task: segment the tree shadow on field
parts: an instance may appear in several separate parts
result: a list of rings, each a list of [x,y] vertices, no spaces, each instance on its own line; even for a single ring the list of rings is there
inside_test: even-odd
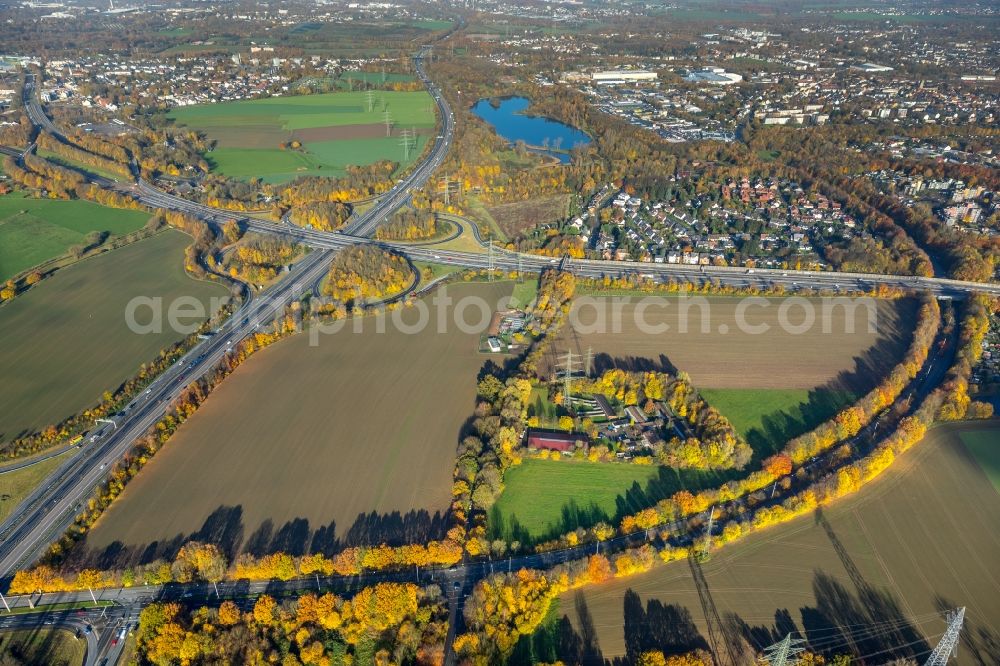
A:
[[[757,655],[789,635],[807,639],[805,647],[829,660],[844,654],[861,663],[881,664],[901,660],[922,661],[934,646],[903,611],[903,602],[887,589],[877,588],[866,579],[821,511],[815,517],[841,562],[844,571],[814,571],[811,591],[816,603],[799,608],[799,622],[788,608],[775,608],[773,624],[751,625],[715,599],[700,568],[692,562],[692,576],[701,606],[698,622],[704,621],[708,631],[703,636],[691,611],[685,606],[648,598],[645,605],[633,589],[628,589],[622,598],[625,657],[608,660],[602,658],[592,619],[581,594],[577,594],[575,623],[564,617],[557,624],[557,655],[563,662],[609,666],[631,666],[644,651],[659,650],[670,656],[699,649],[711,651],[717,664],[737,666],[754,663]],[[975,622],[975,614],[967,614],[961,642],[970,663],[993,664],[1000,651],[1000,633]],[[934,637],[945,630],[944,612],[960,605],[939,596],[934,605],[942,612],[942,620],[923,623],[923,629]]]
[[[628,372],[663,372],[673,375],[678,374],[679,370],[669,359],[665,354],[660,354],[655,360],[650,358],[630,356],[624,357],[614,357],[607,353],[602,352],[594,355],[594,363],[593,372],[599,375],[611,369],[618,369]],[[582,353],[586,353],[585,349]]]
[[[559,661],[586,666],[627,666],[637,663],[641,653],[649,651],[661,651],[667,656],[683,654],[695,650],[709,650],[709,643],[699,631],[689,609],[677,604],[666,604],[657,599],[649,599],[645,606],[637,593],[629,587],[623,597],[623,622],[626,656],[606,659],[601,650],[597,629],[582,591],[577,591],[574,597],[575,623],[571,621],[568,615],[564,615],[553,626],[555,652]]]
[[[335,521],[314,528],[306,518],[295,518],[277,527],[269,518],[247,535],[242,506],[220,506],[207,517],[201,528],[189,534],[179,534],[171,538],[140,545],[125,544],[119,540],[101,548],[89,548],[85,538],[70,551],[66,563],[68,569],[96,568],[104,570],[117,569],[163,560],[172,561],[182,546],[193,541],[216,544],[231,562],[241,553],[259,556],[277,552],[298,556],[315,553],[331,556],[347,547],[384,544],[396,546],[442,539],[446,533],[449,521],[446,512],[429,513],[426,509],[382,514],[374,512],[359,515],[352,525],[342,534],[338,533]]]

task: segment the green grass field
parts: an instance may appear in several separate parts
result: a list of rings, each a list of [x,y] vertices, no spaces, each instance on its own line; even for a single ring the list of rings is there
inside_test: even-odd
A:
[[[959,433],[961,441],[975,458],[984,471],[996,490],[1000,493],[1000,433],[996,428],[984,430],[964,431]]]
[[[522,282],[516,283],[512,294],[513,306],[517,308],[525,308],[535,299],[537,292],[537,281],[530,278]]]
[[[680,472],[664,467],[609,463],[593,463],[569,460],[546,460],[528,459],[505,474],[505,489],[492,510],[490,524],[491,533],[526,543],[556,536],[581,526],[588,527],[604,520],[615,525],[620,517],[647,507],[683,488],[698,489],[725,481],[721,475],[695,472]]]
[[[73,634],[65,630],[48,628],[40,630],[22,630],[0,632],[0,664],[44,664],[48,666],[78,666],[83,664],[86,656],[86,642],[75,638]]]
[[[22,502],[43,479],[65,461],[67,455],[65,453],[26,468],[6,473],[0,474],[0,522],[6,520],[16,506]]]
[[[74,170],[102,176],[111,180],[117,181],[122,179],[122,175],[112,171],[79,162],[65,157],[44,149],[37,149],[38,155],[49,161]]]
[[[4,280],[22,271],[49,259],[62,255],[71,246],[81,242],[87,233],[93,231],[106,231],[113,235],[121,235],[141,228],[149,218],[149,213],[107,208],[90,202],[24,198],[18,194],[0,196],[0,280]]]
[[[284,182],[300,176],[318,175],[337,176],[349,165],[366,165],[382,159],[397,161],[404,167],[419,155],[427,139],[426,133],[435,123],[433,102],[426,92],[375,91],[373,109],[369,110],[367,93],[358,91],[274,98],[192,106],[175,109],[171,115],[177,124],[204,131],[217,142],[216,149],[205,155],[214,171],[237,178],[259,177],[268,182]],[[401,132],[405,129],[424,130],[407,156],[401,143]],[[279,145],[298,139],[303,145],[302,150],[282,150]],[[384,111],[389,112],[393,126],[391,136],[384,136]]]
[[[704,399],[728,418],[735,428],[754,448],[756,460],[762,458],[780,449],[789,440],[815,427],[855,400],[855,396],[846,391],[834,391],[822,389],[703,389],[699,391]]]
[[[261,177],[265,182],[279,183],[303,176],[337,176],[343,174],[347,166],[365,164],[384,159],[406,164],[419,154],[426,142],[426,136],[418,136],[416,149],[410,148],[410,159],[406,159],[400,140],[394,136],[365,139],[350,139],[309,143],[305,151],[245,148],[218,148],[206,156],[211,168],[215,171],[237,178]]]
[[[374,84],[401,82],[409,82],[414,80],[414,76],[409,74],[393,73],[372,72],[354,71],[345,71],[340,76],[338,80],[347,84],[349,80],[355,83],[362,82]]]
[[[168,325],[167,312],[175,298],[191,296],[208,305],[211,296],[226,297],[227,290],[218,285],[197,281],[187,276],[183,268],[183,252],[191,238],[177,231],[168,231],[139,242],[67,267],[0,309],[0,360],[4,381],[0,383],[0,442],[9,441],[25,431],[33,431],[57,422],[99,401],[102,392],[114,388],[137,372],[140,365],[153,359],[163,347],[185,336]],[[162,298],[163,332],[146,334],[133,333],[127,325],[125,313],[129,302],[135,297]],[[136,320],[147,323],[151,316],[148,308],[137,312]]]

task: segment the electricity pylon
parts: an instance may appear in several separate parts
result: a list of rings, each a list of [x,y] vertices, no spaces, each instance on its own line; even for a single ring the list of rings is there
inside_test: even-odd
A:
[[[369,113],[374,110],[374,91],[370,90],[366,90],[366,97],[368,108]]]
[[[391,135],[391,116],[390,112],[387,108],[383,113],[383,116],[386,128],[386,135],[387,137]]]
[[[409,160],[411,145],[411,139],[414,145],[411,147],[415,147],[415,130],[411,132],[410,130],[404,129],[402,132],[401,144],[404,152],[404,160]]]
[[[951,611],[947,613],[946,618],[949,623],[947,630],[925,663],[925,666],[945,666],[950,658],[956,651],[964,619],[965,607],[961,607],[955,611]]]
[[[806,639],[793,639],[790,632],[783,640],[770,646],[765,649],[765,658],[770,666],[793,666],[799,661],[794,657],[805,649],[802,644],[806,643]]]
[[[714,521],[715,507],[713,506],[710,512],[710,516],[707,528],[707,534],[705,548],[702,557],[707,560],[710,556],[710,552],[712,537],[712,532]]]
[[[564,405],[569,403],[571,383],[575,365],[573,358],[575,356],[571,350],[567,350],[565,358],[564,381]]]

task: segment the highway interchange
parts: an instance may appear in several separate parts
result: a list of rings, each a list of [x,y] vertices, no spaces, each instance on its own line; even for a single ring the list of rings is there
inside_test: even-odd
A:
[[[454,132],[454,117],[439,89],[427,77],[421,56],[415,58],[416,70],[435,100],[441,121],[438,135],[426,158],[369,210],[351,219],[342,232],[326,232],[252,218],[240,213],[210,207],[170,195],[139,178],[130,191],[148,206],[185,212],[215,225],[235,219],[249,231],[281,236],[314,248],[288,274],[268,289],[249,299],[213,335],[195,346],[140,394],[109,424],[96,431],[99,437],[67,460],[39,486],[0,527],[0,579],[30,564],[69,527],[80,508],[105,478],[109,469],[131,449],[135,441],[161,418],[188,383],[215,367],[228,350],[314,286],[327,270],[334,252],[357,243],[370,243],[377,226],[409,201],[411,191],[423,186],[446,157]],[[805,289],[840,291],[867,290],[879,285],[931,292],[939,296],[960,297],[977,290],[1000,296],[1000,285],[903,276],[740,268],[558,259],[494,249],[482,252],[461,252],[424,245],[378,243],[420,261],[482,269],[538,272],[558,265],[584,278],[635,274],[659,281],[713,282],[733,286],[783,287],[792,292]],[[317,586],[342,591],[377,580],[413,580],[446,582],[451,597],[467,590],[470,583],[500,566],[544,567],[579,557],[596,548],[592,545],[541,555],[529,555],[502,562],[472,562],[448,571],[392,572],[349,578],[305,579],[282,582],[219,584],[222,596],[243,597],[264,593],[288,594]],[[219,601],[210,586],[195,584],[184,586],[147,587],[99,591],[101,598],[114,600],[116,617],[132,616],[151,599],[175,596],[195,602]],[[33,123],[58,137],[62,136],[39,104],[33,76],[26,77],[24,104]],[[0,630],[12,623],[37,624],[40,618],[77,629],[76,614],[59,612],[0,620]],[[116,655],[105,635],[98,646],[97,637],[88,638],[88,664]],[[87,601],[89,593],[43,594],[34,602]],[[637,535],[627,535],[607,541],[603,547],[615,550],[635,541]],[[24,597],[8,599],[12,606],[25,606],[32,600]],[[91,179],[103,186],[110,186],[104,179]]]

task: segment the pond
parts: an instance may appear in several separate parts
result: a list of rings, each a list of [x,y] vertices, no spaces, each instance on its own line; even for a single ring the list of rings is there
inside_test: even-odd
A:
[[[490,100],[485,98],[478,101],[473,108],[473,112],[480,118],[492,125],[500,136],[513,143],[521,141],[537,151],[557,158],[566,164],[570,161],[568,151],[577,145],[588,145],[591,140],[587,134],[575,128],[555,120],[539,116],[527,115],[523,113],[530,106],[530,100],[523,97],[511,97],[500,100],[499,107],[494,107]]]

